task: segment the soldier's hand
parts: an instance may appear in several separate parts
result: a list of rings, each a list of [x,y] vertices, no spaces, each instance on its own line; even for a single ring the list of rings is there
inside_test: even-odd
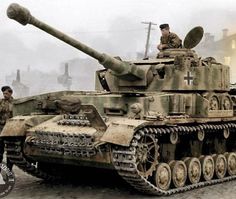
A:
[[[166,44],[162,44],[162,49],[164,49],[168,48],[168,45]]]
[[[163,50],[169,47],[168,46],[167,44],[160,44],[156,47],[160,50]]]

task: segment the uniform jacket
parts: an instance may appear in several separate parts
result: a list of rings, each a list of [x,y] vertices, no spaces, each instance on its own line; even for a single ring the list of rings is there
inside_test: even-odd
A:
[[[6,121],[13,116],[13,102],[12,104],[13,98],[12,98],[8,100],[4,99],[1,99],[0,102],[0,124],[1,126],[5,125]]]
[[[170,32],[170,34],[166,37],[161,36],[161,44],[165,44],[168,46],[164,49],[173,48],[181,48],[182,46],[182,40],[174,33]]]

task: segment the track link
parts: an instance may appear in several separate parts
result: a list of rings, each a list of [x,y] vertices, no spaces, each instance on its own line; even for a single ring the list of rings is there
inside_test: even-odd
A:
[[[197,132],[199,130],[203,130],[210,131],[214,130],[236,128],[236,124],[232,123],[225,124],[218,125],[208,124],[204,124],[196,126],[187,126],[165,127],[148,127],[138,130],[135,134],[130,147],[115,146],[113,150],[113,160],[114,166],[120,176],[126,181],[133,187],[137,190],[143,193],[151,195],[161,195],[166,196],[177,193],[188,191],[197,188],[215,184],[233,180],[236,179],[236,175],[232,176],[228,176],[222,179],[214,179],[210,181],[204,181],[194,184],[190,184],[180,188],[173,188],[166,191],[162,190],[157,187],[147,179],[141,176],[137,168],[136,158],[135,156],[137,143],[139,137],[147,133],[154,134],[157,138],[164,134],[168,134],[175,131],[179,133],[186,134]]]
[[[43,171],[39,168],[38,168],[37,164],[33,164],[31,160],[30,162],[25,156],[23,153],[23,148],[24,140],[21,136],[20,138],[9,138],[4,141],[5,143],[5,151],[7,152],[7,156],[11,162],[17,166],[24,171],[33,176],[49,181],[54,181],[59,179],[59,177],[51,175]]]

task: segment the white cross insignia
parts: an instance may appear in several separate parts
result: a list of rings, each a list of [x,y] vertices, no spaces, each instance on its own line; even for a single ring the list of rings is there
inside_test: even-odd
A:
[[[184,80],[187,85],[192,85],[193,83],[193,77],[191,72],[189,70],[185,76],[184,75]]]

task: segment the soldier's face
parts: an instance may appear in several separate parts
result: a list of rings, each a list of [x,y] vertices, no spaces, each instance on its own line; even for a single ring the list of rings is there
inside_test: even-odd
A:
[[[161,30],[162,36],[168,36],[169,34],[169,28],[165,28]]]
[[[4,99],[10,99],[12,95],[12,93],[7,90],[6,89],[3,93]]]

